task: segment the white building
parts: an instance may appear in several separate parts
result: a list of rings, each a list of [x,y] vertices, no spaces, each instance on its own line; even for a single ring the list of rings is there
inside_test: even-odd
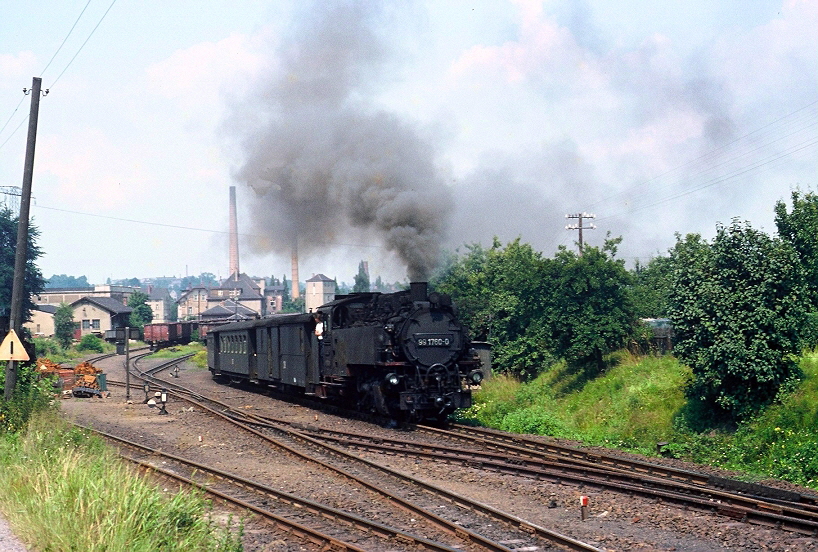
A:
[[[313,312],[320,306],[335,299],[336,289],[335,281],[322,274],[317,274],[306,281],[305,306],[306,312]]]

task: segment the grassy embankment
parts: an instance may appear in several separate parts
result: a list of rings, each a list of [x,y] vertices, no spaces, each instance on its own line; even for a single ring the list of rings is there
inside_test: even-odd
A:
[[[5,434],[0,441],[0,508],[18,536],[37,550],[130,550],[134,551],[241,550],[240,538],[217,526],[208,518],[209,504],[200,493],[161,491],[125,464],[99,439],[62,421],[55,411],[46,411],[34,416],[24,431]]]
[[[241,551],[241,525],[228,529],[211,521],[209,502],[198,492],[160,489],[120,459],[102,440],[66,423],[52,407],[34,413],[22,429],[2,427],[0,437],[0,510],[13,526],[15,533],[37,550],[85,550],[92,551],[115,550],[194,550]],[[14,411],[24,409],[36,402],[29,398]],[[75,358],[82,355],[66,352],[64,357]]]
[[[516,432],[540,434],[580,440],[589,444],[618,447],[655,455],[657,442],[668,442],[665,452],[679,458],[745,472],[750,479],[768,477],[780,478],[818,489],[818,352],[804,355],[801,364],[806,377],[795,391],[734,431],[712,431],[702,434],[689,430],[679,414],[685,403],[683,387],[692,374],[671,356],[650,356],[637,358],[622,354],[616,364],[599,377],[586,380],[582,374],[572,373],[563,365],[555,366],[530,383],[523,384],[501,375],[487,382],[475,396],[475,406],[462,414],[464,420],[474,420],[484,425]]]

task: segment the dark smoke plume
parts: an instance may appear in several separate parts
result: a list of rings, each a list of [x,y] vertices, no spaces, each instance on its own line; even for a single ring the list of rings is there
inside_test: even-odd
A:
[[[317,252],[343,241],[351,234],[371,236],[405,261],[410,280],[426,279],[438,259],[438,246],[447,227],[447,217],[452,204],[451,193],[438,174],[434,162],[434,150],[409,123],[377,108],[370,99],[387,66],[387,44],[378,34],[383,16],[373,2],[319,2],[304,11],[274,53],[268,74],[250,86],[243,104],[236,106],[229,122],[231,132],[238,133],[245,158],[233,177],[252,188],[252,234],[270,237],[260,248],[287,253],[297,238],[300,251]]]

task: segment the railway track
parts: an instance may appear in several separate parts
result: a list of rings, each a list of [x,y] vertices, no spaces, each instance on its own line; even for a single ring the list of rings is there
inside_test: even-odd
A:
[[[166,452],[107,433],[80,426],[101,436],[118,448],[121,457],[157,474],[200,489],[220,500],[239,509],[252,512],[279,530],[325,549],[354,551],[371,550],[387,546],[392,550],[425,550],[445,552],[455,552],[457,549],[432,540],[307,499],[275,489],[256,481],[199,462]],[[299,520],[304,518],[308,513],[313,521],[312,527]]]
[[[599,550],[593,546],[521,519],[481,503],[476,502],[377,463],[363,459],[314,438],[286,424],[278,424],[233,408],[222,402],[185,388],[173,381],[155,379],[158,369],[154,368],[149,376],[144,370],[138,377],[148,376],[168,390],[172,396],[184,399],[194,406],[230,423],[259,438],[279,452],[284,451],[302,461],[309,462],[348,480],[370,492],[379,494],[379,502],[398,507],[459,541],[459,546],[483,550],[512,550],[502,542],[514,542],[516,548],[528,546],[577,550]],[[415,488],[413,501],[403,497],[407,492],[407,484]],[[437,513],[445,510],[455,512],[445,518]],[[163,363],[165,368],[180,360]],[[481,527],[480,532],[469,527]],[[483,535],[488,530],[492,535]]]
[[[559,483],[567,483],[617,491],[675,503],[688,507],[716,513],[751,523],[788,530],[811,536],[818,536],[818,508],[811,504],[767,500],[761,497],[723,491],[707,484],[707,479],[701,484],[681,482],[669,476],[645,475],[640,471],[629,470],[622,467],[546,453],[539,455],[511,446],[502,447],[494,443],[490,450],[477,448],[474,441],[468,449],[459,440],[456,447],[404,439],[394,439],[315,428],[304,430],[305,434],[324,442],[330,442],[349,450],[363,450],[390,455],[409,456],[484,470],[489,470]],[[445,431],[435,430],[438,436],[445,436]]]
[[[215,392],[226,397],[234,406],[206,397],[195,389],[176,388],[180,379],[160,379],[153,373],[154,383],[168,389],[176,402],[184,396],[201,404],[194,409],[203,412],[205,403],[217,414],[247,425],[246,434],[259,434],[272,439],[270,453],[253,446],[259,457],[304,456],[302,465],[319,461],[329,465],[320,469],[328,473],[346,471],[372,483],[376,490],[407,497],[417,507],[430,510],[454,521],[455,533],[460,528],[472,529],[505,548],[489,548],[475,544],[471,537],[456,541],[430,536],[434,532],[444,532],[430,521],[428,531],[399,524],[402,528],[457,548],[490,549],[548,548],[595,549],[552,544],[548,538],[533,534],[526,521],[510,516],[501,522],[488,510],[473,518],[460,514],[473,507],[458,503],[459,496],[434,495],[436,503],[426,501],[435,491],[424,487],[422,482],[411,483],[383,470],[399,466],[408,473],[428,473],[447,483],[446,468],[426,468],[428,462],[458,464],[465,467],[451,470],[471,481],[480,480],[479,472],[502,474],[489,477],[493,486],[504,480],[503,473],[521,477],[507,480],[513,489],[540,488],[524,483],[524,479],[560,482],[576,489],[576,493],[588,494],[585,489],[609,489],[615,492],[600,495],[600,504],[621,514],[615,493],[653,497],[646,504],[684,503],[684,509],[715,514],[712,522],[742,531],[732,520],[746,521],[761,527],[785,529],[795,535],[806,535],[809,542],[817,536],[811,496],[718,478],[704,474],[567,447],[535,438],[455,425],[449,431],[422,427],[410,433],[375,431],[380,438],[337,430],[347,424],[329,425],[328,420],[312,424],[312,412],[306,422],[301,407],[286,407],[280,411],[285,418],[279,419],[256,415],[253,409],[268,413],[263,400],[252,400],[249,391],[240,387],[227,387]],[[517,535],[482,531],[482,527],[501,524],[518,529]],[[557,490],[558,504],[567,505],[576,498],[565,498],[565,492]],[[392,504],[387,494],[379,494],[378,503]],[[627,519],[634,523],[644,516],[637,512]],[[707,516],[691,514],[703,523]],[[601,506],[594,515],[606,515]],[[732,493],[733,487],[743,487],[740,492]],[[407,484],[416,489],[406,493]],[[286,451],[281,445],[292,448],[294,452]],[[167,361],[169,366],[181,360]],[[732,494],[741,498],[736,503]],[[553,519],[549,514],[540,519]],[[654,523],[662,518],[652,517]]]
[[[780,504],[794,506],[801,505],[806,509],[818,512],[818,494],[803,494],[754,483],[750,483],[731,479],[613,455],[589,451],[524,435],[507,433],[497,430],[454,424],[448,430],[442,431],[434,427],[422,426],[420,431],[434,435],[442,435],[449,439],[458,440],[465,444],[476,444],[497,450],[512,450],[523,456],[530,454],[534,457],[551,458],[599,466],[605,466],[630,472],[698,485],[709,488],[731,491],[750,497],[763,499]]]

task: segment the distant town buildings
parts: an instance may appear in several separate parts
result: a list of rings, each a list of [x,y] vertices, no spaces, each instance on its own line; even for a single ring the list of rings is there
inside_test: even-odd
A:
[[[285,286],[275,280],[273,285],[268,285],[263,278],[251,278],[246,273],[233,274],[216,285],[195,285],[178,293],[178,299],[174,300],[173,293],[168,288],[152,284],[140,287],[110,284],[76,288],[49,288],[32,298],[35,305],[31,321],[24,326],[35,336],[54,336],[54,313],[60,304],[68,303],[74,311],[74,320],[79,324],[78,335],[89,333],[104,334],[105,331],[127,326],[132,309],[127,304],[134,293],[141,292],[147,296],[146,302],[151,309],[154,323],[182,320],[245,320],[265,317],[280,312],[284,306]],[[321,273],[307,280],[304,301],[306,313],[313,311],[323,304],[334,300],[336,292],[336,282]]]

